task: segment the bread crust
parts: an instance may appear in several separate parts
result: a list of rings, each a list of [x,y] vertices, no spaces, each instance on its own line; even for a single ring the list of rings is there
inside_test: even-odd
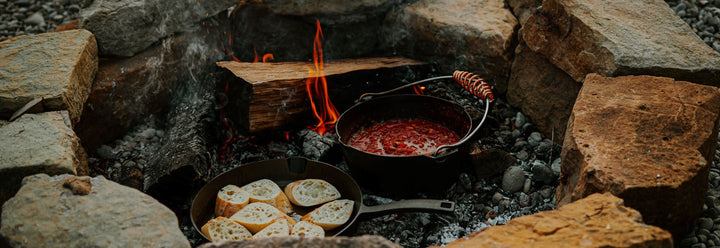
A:
[[[244,207],[249,204],[250,197],[250,193],[246,191],[235,185],[227,185],[217,192],[216,202],[214,212],[216,216],[230,217]]]
[[[269,204],[279,209],[285,213],[291,213],[293,210],[289,200],[281,188],[274,182],[268,179],[262,179],[250,183],[243,186],[240,188],[250,193],[250,202],[261,202]]]
[[[243,226],[227,218],[223,217],[218,217],[211,220],[201,227],[201,232],[212,241],[239,240],[248,239],[252,238],[252,233]]]

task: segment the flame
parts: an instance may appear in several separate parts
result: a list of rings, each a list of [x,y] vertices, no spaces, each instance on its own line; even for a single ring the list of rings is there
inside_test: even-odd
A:
[[[316,19],[316,25],[317,29],[313,45],[313,56],[314,68],[308,68],[309,75],[306,81],[306,88],[313,112],[314,115],[318,121],[318,123],[310,128],[322,135],[333,127],[339,117],[339,113],[338,112],[330,100],[327,88],[327,82],[324,73],[324,68],[321,39],[323,38],[320,22]]]
[[[419,95],[424,95],[424,90],[427,88],[424,86],[417,86],[417,85],[413,87],[414,92]]]

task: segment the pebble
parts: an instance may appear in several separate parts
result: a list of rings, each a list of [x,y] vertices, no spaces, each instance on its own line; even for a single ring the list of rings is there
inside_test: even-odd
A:
[[[530,193],[531,188],[532,184],[532,181],[528,178],[527,178],[524,183],[523,188],[523,192],[526,193]]]
[[[33,14],[25,20],[25,23],[33,25],[44,26],[45,26],[45,21],[41,13],[40,12],[36,12]]]
[[[553,182],[555,178],[553,171],[547,166],[546,166],[544,162],[537,160],[535,162],[534,160],[531,170],[533,174],[533,181],[537,182],[541,182],[545,184],[549,184]]]
[[[498,204],[503,198],[504,200],[504,196],[501,193],[497,192],[492,196],[492,198],[491,199],[494,204]]]
[[[529,141],[532,140],[536,142],[541,142],[543,139],[543,137],[541,133],[539,132],[532,132],[530,135],[529,139],[528,139]]]
[[[507,193],[511,194],[519,191],[523,188],[525,180],[525,173],[520,167],[516,166],[510,166],[505,172],[503,176],[502,183],[502,189]]]
[[[517,112],[514,123],[516,128],[522,128],[526,122],[526,118],[521,112]]]
[[[713,227],[714,223],[712,219],[708,218],[699,218],[698,221],[698,226],[702,229],[711,230]]]
[[[527,151],[523,150],[521,151],[519,151],[516,155],[516,157],[518,160],[525,161],[529,158],[529,155]]]
[[[561,172],[561,158],[557,158],[552,162],[551,167],[551,169],[554,175],[558,177]]]

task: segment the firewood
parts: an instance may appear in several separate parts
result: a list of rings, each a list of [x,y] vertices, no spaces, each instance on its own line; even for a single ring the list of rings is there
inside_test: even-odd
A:
[[[310,112],[311,108],[306,89],[305,80],[309,75],[309,69],[316,70],[312,62],[249,63],[229,61],[215,63],[231,73],[226,80],[229,85],[227,109],[229,117],[245,131],[251,133],[279,128],[296,120],[313,116]],[[324,74],[328,79],[328,87],[330,91],[342,88],[358,88],[348,84],[364,84],[381,69],[400,70],[406,70],[411,66],[419,66],[425,63],[405,58],[393,57],[382,58],[347,59],[328,62],[324,64]],[[336,101],[332,93],[330,94],[331,100]],[[337,77],[343,78],[343,80],[332,80]],[[342,96],[343,100],[348,100],[346,96]],[[352,79],[346,79],[352,74]],[[364,90],[370,89],[366,86]]]

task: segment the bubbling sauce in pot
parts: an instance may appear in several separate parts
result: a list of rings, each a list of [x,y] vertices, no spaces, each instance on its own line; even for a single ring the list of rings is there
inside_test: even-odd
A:
[[[418,119],[399,119],[380,122],[368,127],[363,128],[351,136],[348,142],[349,145],[363,151],[380,155],[405,156],[411,156],[424,154],[431,155],[439,146],[457,143],[461,139],[456,133],[441,125],[424,120]]]

